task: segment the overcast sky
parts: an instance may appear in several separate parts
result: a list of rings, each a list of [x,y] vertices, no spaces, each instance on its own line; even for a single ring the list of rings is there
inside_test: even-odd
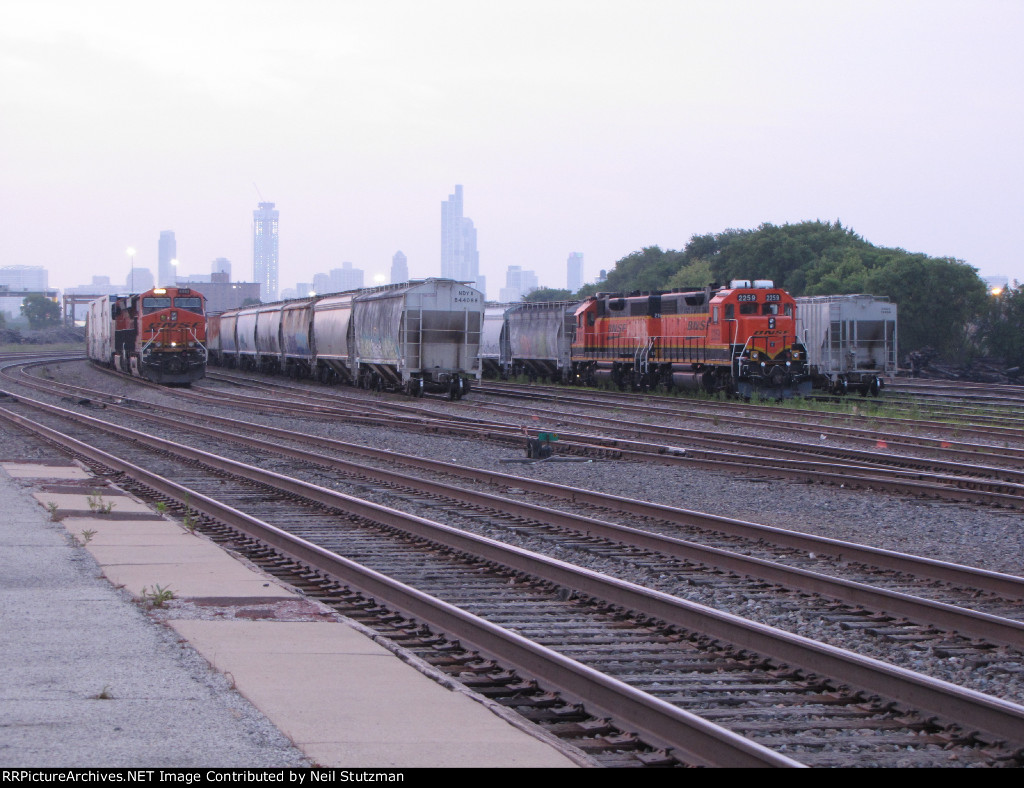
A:
[[[280,283],[285,288],[349,261],[372,276],[388,273],[394,252],[405,251],[413,277],[440,275],[440,204],[462,183],[465,214],[477,225],[481,270],[495,299],[510,264],[536,270],[543,285],[565,287],[565,258],[583,251],[587,279],[644,246],[681,249],[694,234],[818,219],[841,222],[874,244],[963,259],[984,274],[1024,279],[1021,243],[1024,172],[1024,1],[758,1],[548,0],[437,2],[430,0],[149,2],[1,0],[0,49],[0,265],[43,265],[52,288],[87,283],[95,273],[123,283],[130,265],[124,249],[137,248],[136,265],[156,271],[158,233],[174,230],[182,273],[206,273],[217,256],[231,259],[234,279],[252,278],[252,212],[261,195],[280,209]]]

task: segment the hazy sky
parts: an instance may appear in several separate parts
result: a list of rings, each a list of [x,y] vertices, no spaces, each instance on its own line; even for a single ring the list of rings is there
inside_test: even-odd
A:
[[[208,273],[214,257],[230,258],[235,280],[252,277],[252,212],[261,195],[280,209],[280,283],[285,288],[349,261],[368,273],[388,273],[394,251],[405,251],[412,276],[440,275],[440,204],[462,183],[466,214],[477,226],[481,266],[493,299],[510,264],[535,269],[544,285],[564,288],[568,253],[584,252],[586,279],[644,245],[680,249],[693,234],[818,219],[841,222],[875,244],[963,259],[984,274],[1024,279],[1020,233],[1024,207],[1024,1],[918,1],[540,0],[450,2],[387,0],[145,2],[0,0],[0,263],[47,266],[51,288],[87,283],[94,273],[122,283],[128,272],[127,246],[137,247],[136,265],[156,270],[158,233],[175,231],[182,273]]]

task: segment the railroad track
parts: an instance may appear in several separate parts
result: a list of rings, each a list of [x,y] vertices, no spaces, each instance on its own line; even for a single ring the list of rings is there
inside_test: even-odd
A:
[[[707,763],[709,744],[693,745],[693,725],[716,738],[715,748],[728,747],[727,762],[787,765],[789,753],[798,753],[801,764],[847,765],[868,759],[872,764],[943,765],[955,757],[959,763],[1002,764],[1014,762],[1024,741],[1015,741],[1024,720],[1024,708],[905,671],[554,560],[239,463],[120,428],[115,453],[100,453],[65,433],[49,433],[51,439],[128,473],[119,455],[159,452],[146,461],[188,483],[170,487],[151,478],[146,483],[211,517],[249,510],[240,518],[286,554],[325,576],[338,577],[340,562],[366,565],[349,571],[381,570],[416,584],[417,603],[387,601],[422,621],[445,620],[444,630],[540,680],[573,697],[583,680],[626,689],[622,696],[585,695],[592,709],[611,713],[619,726],[694,763]],[[205,466],[185,473],[167,465],[166,454],[186,455]],[[426,613],[420,607],[423,593],[442,601],[438,612]],[[932,717],[954,708],[955,724],[938,724]],[[484,619],[483,634],[464,629],[472,618]],[[674,725],[688,728],[680,742],[667,737]],[[668,721],[651,723],[652,709],[662,709]],[[644,711],[631,718],[628,708],[643,701]],[[505,675],[501,680],[523,692],[522,683]],[[681,712],[717,719],[714,726]],[[94,422],[85,429],[77,418],[77,431],[100,429]],[[613,750],[615,742],[602,741],[598,747]],[[91,435],[89,443],[111,440]],[[840,683],[823,676],[842,675]]]
[[[809,759],[815,762],[832,762],[827,759],[834,756],[827,755],[823,755],[823,760],[819,759],[817,760],[816,761],[814,757],[810,757]],[[862,617],[857,623],[862,624],[866,623]],[[879,626],[884,626],[884,624],[879,624],[879,622],[874,622],[874,625]],[[557,587],[564,589],[565,585],[560,585]],[[922,739],[918,741],[921,743],[926,742],[924,741],[926,740]],[[253,493],[252,494],[251,492],[247,494],[251,497]],[[891,719],[889,724],[893,724]],[[791,741],[797,741],[796,739],[792,739]],[[797,746],[803,746],[801,745],[794,745]],[[450,506],[448,505],[442,505],[445,506]],[[848,719],[847,721],[852,721]],[[177,423],[180,424],[180,421]],[[892,733],[892,731],[889,732]],[[988,757],[987,754],[986,757]],[[870,717],[873,718],[875,717]]]
[[[623,425],[622,419],[588,416],[577,428],[598,427],[601,433],[567,431],[566,419],[580,418],[574,414],[555,414],[544,408],[519,410],[530,417],[542,415],[559,424],[561,450],[584,456],[652,461],[846,487],[1024,509],[1024,471],[1018,468],[1024,449],[974,448],[990,452],[985,459],[1018,465],[1017,469],[892,453],[886,442],[884,452],[746,436],[709,436],[703,431],[667,426],[654,427],[637,423]],[[226,376],[235,386],[244,386],[243,392],[219,392],[203,389],[179,392],[181,396],[212,405],[229,398],[231,405],[298,414],[310,412],[381,426],[403,425],[407,428],[429,433],[462,434],[515,445],[523,441],[522,427],[504,422],[453,416],[439,416],[424,406],[376,399],[370,401],[354,392],[326,397],[301,387]],[[944,442],[939,447],[944,454],[956,454],[976,460],[981,456]],[[493,409],[507,416],[512,409],[507,406]],[[911,445],[919,439],[900,437]]]
[[[600,428],[600,433],[572,431],[570,420],[581,418],[575,414],[551,411],[550,407],[516,408],[505,405],[491,410],[507,416],[514,411],[529,418],[542,416],[559,431],[561,448],[577,454],[647,460],[820,483],[1024,509],[1024,470],[976,463],[979,458],[1019,465],[1024,458],[1024,448],[999,450],[987,446],[968,451],[947,442],[899,437],[909,445],[931,447],[945,454],[976,460],[972,463],[894,454],[890,451],[902,445],[885,443],[885,452],[814,443],[797,445],[790,441],[744,436],[710,436],[704,431],[674,427],[624,423],[622,418],[588,416],[575,429]],[[354,401],[342,394],[334,414],[383,425],[402,420],[412,428],[446,431],[455,434],[474,434],[491,440],[522,442],[521,427],[498,421],[441,416],[403,403]],[[248,390],[278,393],[273,408],[315,407],[325,414],[324,397],[308,394],[299,387],[252,382],[229,376],[236,385],[244,382]],[[859,438],[862,444],[879,444],[880,436]],[[267,397],[252,393],[250,403],[265,402]],[[203,391],[189,394],[199,398],[215,396]],[[236,394],[237,399],[244,401],[247,395]]]

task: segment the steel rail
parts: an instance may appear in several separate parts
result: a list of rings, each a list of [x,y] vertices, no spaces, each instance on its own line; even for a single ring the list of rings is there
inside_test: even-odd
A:
[[[1024,748],[1024,707],[781,630],[569,564],[337,492],[316,485],[67,411],[66,418],[96,422],[99,428],[202,463],[216,469],[358,516],[542,579],[592,597],[644,614],[693,632],[698,632],[817,674],[832,677],[840,683],[870,694],[877,694],[998,741]]]
[[[553,686],[587,706],[591,713],[605,714],[627,728],[632,728],[656,745],[681,753],[682,760],[696,765],[742,767],[803,767],[799,762],[628,685],[492,623],[284,531],[272,525],[44,425],[0,408],[0,416],[108,467],[117,470],[192,509],[223,522],[267,544],[292,559],[305,564],[358,589],[476,648],[499,661],[513,664],[523,672]]]
[[[316,438],[321,442],[335,446],[342,450],[378,458],[397,459],[406,464],[488,483],[509,485],[545,495],[618,510],[631,514],[662,519],[676,524],[716,530],[729,535],[771,541],[778,545],[813,552],[827,552],[841,559],[858,561],[882,568],[912,573],[949,583],[970,586],[1002,596],[1024,599],[1024,579],[1011,575],[911,555],[695,511],[536,480],[377,449],[325,438]],[[114,402],[133,402],[152,408],[152,403],[130,400],[103,392],[89,392]],[[205,419],[235,427],[245,423],[206,413]],[[261,425],[259,429],[284,437],[295,437],[295,432]],[[173,411],[190,418],[191,412],[161,405],[164,411]],[[80,387],[52,383],[57,387],[80,392]],[[52,386],[31,382],[34,387],[47,389]],[[129,408],[130,413],[142,415]]]
[[[1024,508],[1024,486],[1006,482],[976,480],[972,477],[947,476],[920,472],[902,472],[889,466],[841,465],[804,460],[776,460],[732,453],[716,456],[711,451],[691,450],[618,438],[563,432],[561,442],[564,447],[584,452],[615,450],[624,459],[643,459],[654,457],[664,464],[678,464],[743,473],[759,473],[768,476],[827,484],[885,490],[891,492],[1007,506],[1013,508]],[[432,432],[442,431],[501,441],[521,440],[520,428],[491,422],[468,425],[464,422],[414,417],[404,423]],[[245,395],[232,395],[232,399],[241,399],[262,410],[343,415],[350,420],[377,426],[394,426],[397,420],[394,415],[376,417],[365,415],[365,406],[360,413],[309,403],[270,402]],[[183,391],[184,396],[217,402],[220,397]],[[1012,494],[977,487],[1002,487],[1021,494]],[[864,470],[883,470],[887,475],[865,474]],[[119,399],[102,393],[102,398],[114,401]],[[786,449],[785,453],[796,454],[796,450]],[[894,480],[892,476],[903,477],[902,481]],[[716,439],[702,439],[714,443]]]
[[[920,622],[1024,650],[1024,622],[877,587],[738,553],[580,515],[573,514],[487,493],[474,491],[345,460],[240,435],[239,430],[252,429],[281,438],[296,439],[295,435],[286,430],[249,424],[228,418],[203,416],[232,428],[233,432],[207,427],[190,420],[189,430],[223,441],[229,441],[337,470],[370,477],[378,481],[414,489],[420,492],[444,496],[503,513],[529,518],[583,534],[594,535],[665,554],[680,560],[688,560],[825,596],[853,605],[860,605],[911,618]],[[112,404],[111,409],[162,424],[173,429],[180,428],[181,419],[158,413],[144,413]],[[346,445],[330,439],[318,439],[319,443],[345,451]],[[379,460],[397,460],[393,453],[380,452],[373,456]],[[182,417],[190,415],[184,411],[170,409]],[[1024,578],[1020,590],[1024,596]]]

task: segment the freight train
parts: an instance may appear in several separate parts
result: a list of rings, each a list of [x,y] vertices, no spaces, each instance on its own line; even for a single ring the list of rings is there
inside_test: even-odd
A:
[[[113,368],[121,372],[164,384],[189,384],[204,377],[207,363],[205,297],[196,290],[182,287],[164,287],[126,296],[105,296],[90,302],[86,324],[87,355],[93,361]]]
[[[430,279],[347,291],[226,311],[209,319],[209,347],[211,362],[224,366],[353,385],[364,389],[397,390],[419,397],[426,392],[446,394],[452,400],[460,399],[481,376],[480,347],[484,313],[484,295],[469,285],[449,279]]]
[[[589,385],[604,383],[630,390],[677,389],[722,392],[746,398],[753,396],[783,398],[810,393],[812,386],[805,347],[796,334],[796,299],[769,280],[733,280],[728,287],[635,294],[599,293],[581,302],[527,303],[512,306],[506,313],[502,339],[502,371],[509,375],[524,374]]]

